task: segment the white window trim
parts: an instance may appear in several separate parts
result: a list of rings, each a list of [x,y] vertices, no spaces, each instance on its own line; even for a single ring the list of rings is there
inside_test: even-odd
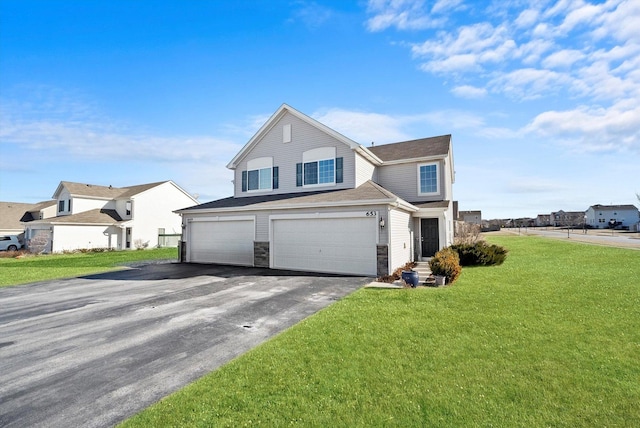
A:
[[[442,186],[441,183],[440,170],[440,166],[438,162],[429,162],[427,163],[421,163],[417,165],[417,192],[419,196],[437,196],[441,194],[441,190]],[[436,168],[436,172],[437,184],[436,182],[437,192],[422,192],[421,189],[420,170],[422,166],[430,166],[434,164]]]

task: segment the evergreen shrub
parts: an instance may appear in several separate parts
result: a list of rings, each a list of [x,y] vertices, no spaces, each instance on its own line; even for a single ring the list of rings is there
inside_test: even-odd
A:
[[[472,244],[457,244],[449,247],[459,254],[460,262],[461,266],[485,266],[500,265],[505,261],[508,251],[508,250],[503,247],[493,244],[489,244],[484,241],[478,241]]]

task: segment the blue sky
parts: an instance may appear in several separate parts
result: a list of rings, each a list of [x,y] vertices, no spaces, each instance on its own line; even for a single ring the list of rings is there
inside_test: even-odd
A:
[[[284,102],[366,146],[452,133],[456,174],[454,194],[462,210],[481,209],[485,218],[525,217],[558,210],[584,210],[593,204],[638,204],[635,193],[640,192],[640,8],[638,0],[558,1],[371,0],[367,1],[115,1],[1,0],[0,5],[0,201],[35,202],[50,199],[60,180],[105,185],[124,186],[171,179],[204,202],[232,195],[232,173],[224,167],[276,109]]]

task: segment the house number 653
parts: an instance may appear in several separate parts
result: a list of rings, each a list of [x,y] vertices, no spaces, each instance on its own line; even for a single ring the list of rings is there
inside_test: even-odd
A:
[[[374,211],[368,211],[367,213],[366,211],[366,216],[376,216],[376,212]]]

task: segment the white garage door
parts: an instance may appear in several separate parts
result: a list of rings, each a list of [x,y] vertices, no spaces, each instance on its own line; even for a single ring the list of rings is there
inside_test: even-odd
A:
[[[253,249],[255,233],[254,220],[195,221],[189,222],[189,236],[187,252],[189,262],[200,263],[214,263],[240,265],[253,265]]]
[[[376,276],[376,270],[377,217],[352,217],[350,218],[324,218],[276,219],[272,220],[272,242],[271,247],[273,268],[320,272]]]

